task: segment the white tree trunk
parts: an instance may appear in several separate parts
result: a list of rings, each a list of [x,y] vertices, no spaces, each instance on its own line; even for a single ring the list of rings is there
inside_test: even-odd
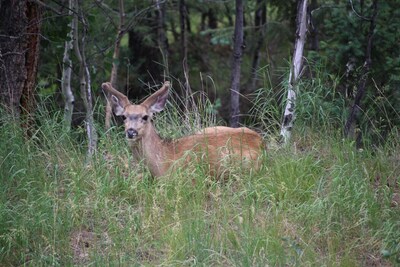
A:
[[[71,18],[70,27],[70,31],[67,36],[67,40],[65,42],[65,46],[63,58],[63,65],[61,83],[62,92],[64,97],[65,104],[64,109],[64,127],[66,131],[69,131],[71,126],[75,98],[71,86],[72,61],[70,58],[70,52],[73,48],[74,24]],[[73,18],[72,17],[72,13],[74,0],[69,0],[69,17]]]
[[[296,26],[297,24],[295,47],[293,56],[292,61],[292,65],[290,71],[288,88],[287,101],[280,133],[284,144],[288,143],[290,139],[294,121],[295,119],[295,109],[296,99],[297,83],[301,73],[303,61],[303,54],[304,46],[306,41],[307,25],[307,0],[298,1],[297,13]]]

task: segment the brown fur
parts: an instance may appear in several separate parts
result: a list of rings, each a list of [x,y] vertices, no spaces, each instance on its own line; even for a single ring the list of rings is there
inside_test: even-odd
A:
[[[113,89],[109,83],[103,84],[103,89],[109,93],[109,97],[113,104],[114,110],[116,114],[125,116],[125,132],[133,129],[137,132],[137,136],[128,139],[138,160],[144,159],[147,166],[153,176],[158,177],[163,176],[178,166],[186,166],[193,162],[202,162],[206,164],[210,175],[218,177],[225,173],[229,168],[229,164],[240,164],[247,168],[258,169],[261,155],[264,148],[264,144],[261,136],[254,131],[244,127],[238,128],[222,127],[222,126],[206,128],[192,135],[169,141],[162,140],[156,132],[154,126],[152,125],[151,118],[154,112],[159,112],[163,109],[168,93],[169,82],[166,82],[162,88],[148,98],[141,105],[134,105],[130,104],[126,97]]]

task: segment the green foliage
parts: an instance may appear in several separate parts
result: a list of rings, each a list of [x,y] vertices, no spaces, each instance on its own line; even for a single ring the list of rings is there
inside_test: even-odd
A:
[[[373,1],[353,1],[339,5],[333,2],[327,2],[321,8],[314,11],[313,13],[320,36],[320,51],[309,53],[308,57],[312,64],[325,64],[327,74],[338,76],[338,81],[334,87],[334,92],[328,93],[333,95],[340,93],[340,104],[335,107],[343,109],[347,106],[352,105],[353,99],[361,80],[362,68],[366,59],[365,54],[372,13],[371,5]],[[366,90],[367,94],[362,103],[362,113],[358,117],[360,131],[364,133],[367,144],[369,138],[377,143],[383,142],[394,128],[400,125],[399,106],[400,94],[399,96],[398,69],[400,65],[396,43],[400,40],[399,32],[394,29],[400,27],[399,3],[394,1],[384,1],[378,3],[378,13],[372,41],[372,63],[371,70],[368,74],[367,86]],[[346,64],[352,62],[355,69],[346,74]],[[349,99],[346,99],[346,91],[350,91]]]
[[[261,129],[268,134],[273,134],[277,132],[280,126],[281,111],[279,108],[279,104],[277,101],[283,93],[282,91],[283,85],[280,89],[273,88],[273,84],[271,80],[271,72],[268,66],[260,71],[260,76],[262,75],[264,83],[262,87],[255,92],[251,110],[248,112],[251,114],[249,119],[247,120],[248,124],[256,126]]]
[[[318,128],[334,130],[335,129],[341,129],[343,126],[347,117],[347,110],[346,103],[342,96],[338,90],[338,84],[340,79],[334,75],[330,75],[326,68],[326,65],[319,64],[315,62],[310,63],[311,78],[301,80],[298,85],[299,89],[297,103],[297,115],[300,125],[307,125],[314,129]]]
[[[396,263],[400,254],[398,237],[400,217],[396,197],[399,193],[399,133],[394,133],[382,149],[358,151],[353,144],[341,140],[330,127],[312,129],[307,126],[307,112],[300,112],[297,130],[293,135],[295,146],[291,148],[266,151],[260,172],[245,173],[238,168],[226,182],[218,182],[206,176],[204,166],[195,163],[188,169],[179,169],[170,176],[152,180],[143,166],[135,164],[120,129],[112,128],[109,133],[111,138],[101,134],[97,153],[91,165],[85,164],[85,151],[77,140],[75,130],[68,134],[62,131],[61,115],[41,109],[37,116],[39,126],[31,138],[24,137],[20,127],[6,117],[2,116],[0,133],[4,138],[0,146],[0,262],[4,265],[110,265],[233,265],[237,266],[282,265],[350,265],[363,266]],[[171,105],[155,119],[158,129],[165,136],[179,135],[196,130],[196,114],[189,113],[188,124],[183,123],[185,114],[174,108],[179,102]],[[205,112],[200,115],[205,125],[213,125],[216,121]],[[318,85],[315,94],[325,87]],[[205,104],[205,111],[210,110]]]
[[[306,51],[307,64],[312,75],[302,75],[303,85],[299,92],[298,118],[314,123],[344,127],[340,124],[345,119],[360,81],[365,54],[372,0],[350,2],[325,1],[312,11],[315,26],[318,32],[319,51]],[[243,114],[251,110],[256,117],[248,119],[244,114],[243,124],[253,120],[264,129],[272,127],[277,130],[276,122],[280,120],[280,105],[284,102],[288,65],[293,47],[297,1],[267,1],[267,20],[265,41],[260,52],[260,63],[256,73],[258,93],[248,92],[255,44],[259,34],[254,27],[256,2],[247,0],[245,11],[246,22],[245,33],[245,47],[241,71],[242,80],[241,89],[244,93],[241,110]],[[125,6],[127,32],[121,43],[120,58],[114,62],[119,66],[118,88],[122,91],[127,91],[131,99],[140,99],[144,97],[149,84],[157,84],[166,78],[182,83],[183,79],[179,13],[179,3],[166,1],[165,28],[168,41],[168,60],[161,52],[157,38],[157,5],[148,5],[141,1],[126,1]],[[189,81],[193,92],[206,92],[212,102],[219,100],[218,119],[227,119],[229,115],[229,90],[232,52],[231,48],[235,2],[186,1],[190,30],[187,34],[188,46]],[[364,133],[366,143],[373,140],[383,143],[386,138],[400,123],[399,62],[398,51],[400,19],[400,5],[395,1],[387,1],[378,4],[378,14],[373,38],[372,65],[367,85],[367,93],[362,104],[362,112],[359,116],[357,131]],[[109,1],[97,2],[81,2],[80,28],[87,26],[86,53],[92,76],[93,90],[96,96],[102,95],[98,85],[110,78],[114,43],[117,33],[119,18],[117,2]],[[41,61],[38,78],[38,90],[40,95],[51,96],[62,106],[59,81],[64,46],[71,18],[67,16],[58,16],[50,9],[46,9],[42,30],[43,38],[41,44]],[[73,66],[73,86],[76,96],[76,110],[83,108],[79,96],[78,64],[72,52]],[[346,76],[346,64],[350,61],[354,63],[354,70]],[[62,3],[51,3],[52,7],[63,12]],[[180,96],[184,96],[185,90],[176,90]],[[79,121],[77,111],[74,115],[74,121]],[[85,25],[81,18],[87,19]],[[314,79],[313,74],[321,76]],[[269,84],[263,84],[266,78]],[[257,104],[264,101],[266,105]]]
[[[344,97],[345,65],[350,57],[356,58],[356,69],[350,86],[355,87],[359,80],[358,74],[364,59],[365,41],[368,23],[359,19],[346,4],[333,6],[333,1],[326,2],[324,7],[315,11],[320,33],[320,51],[307,53],[307,68],[299,85],[296,126],[293,135],[293,147],[276,150],[269,140],[279,130],[286,77],[288,72],[287,59],[291,53],[295,1],[270,1],[268,5],[267,45],[257,74],[259,81],[257,92],[244,96],[250,104],[251,115],[244,120],[248,126],[262,130],[268,143],[261,170],[256,173],[244,173],[238,166],[228,181],[219,182],[205,176],[205,166],[199,164],[154,181],[142,164],[136,164],[118,126],[109,130],[110,138],[101,132],[97,152],[90,166],[86,164],[83,129],[78,127],[67,133],[62,131],[62,109],[55,104],[64,41],[68,30],[68,18],[46,18],[43,30],[41,65],[38,78],[41,108],[37,115],[37,126],[32,137],[27,138],[17,124],[7,116],[1,116],[0,130],[0,263],[5,266],[76,265],[119,265],[286,266],[362,266],[399,264],[400,255],[400,218],[398,197],[400,193],[399,95],[398,18],[399,7],[396,1],[380,3],[378,21],[374,36],[373,67],[364,106],[365,120],[361,124],[365,139],[373,144],[385,139],[379,147],[366,146],[363,150],[357,150],[352,142],[342,140],[341,133],[351,101]],[[170,42],[170,75],[176,95],[172,96],[166,110],[155,118],[157,128],[163,137],[173,138],[197,131],[200,127],[224,124],[219,119],[226,102],[223,92],[229,85],[230,50],[226,33],[231,32],[230,17],[234,6],[228,2],[187,1],[191,12],[192,32],[189,36],[190,83],[195,92],[189,101],[180,82],[182,76],[179,40],[174,38],[179,25],[175,2],[168,1],[168,35]],[[118,18],[115,2],[107,2],[112,9],[105,9],[90,1],[82,3],[89,27],[87,51],[93,77],[94,90],[99,96],[98,85],[110,76],[113,46]],[[127,1],[127,22],[143,36],[143,45],[157,50],[154,27],[154,8],[141,1]],[[145,58],[131,61],[129,38],[125,36],[118,65],[120,69],[120,89],[131,86],[133,79],[146,89],[157,73],[151,73],[141,76],[136,72]],[[200,13],[207,12],[211,6],[218,17],[218,30],[199,30]],[[246,50],[242,68],[244,78],[250,71],[251,50]],[[103,104],[99,100],[96,111],[99,126],[103,120]],[[369,16],[369,1],[365,1],[363,16]],[[74,86],[78,85],[77,72],[78,65],[74,65]],[[248,19],[248,32],[250,36],[252,19]],[[360,1],[352,1],[358,11]],[[250,1],[247,6],[254,9],[254,3]]]

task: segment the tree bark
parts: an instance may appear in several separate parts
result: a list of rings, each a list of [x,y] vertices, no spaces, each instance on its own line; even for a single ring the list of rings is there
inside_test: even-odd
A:
[[[233,39],[234,39],[233,56],[233,61],[231,79],[231,103],[230,122],[230,126],[235,128],[239,126],[239,111],[240,83],[240,77],[241,65],[243,50],[243,4],[243,0],[236,0],[236,12],[235,27]]]
[[[265,38],[266,26],[266,0],[257,0],[257,8],[255,14],[255,28],[254,35],[258,37],[257,38],[256,44],[254,49],[252,65],[251,74],[250,88],[249,88],[251,92],[255,90],[257,78],[257,70],[259,66],[260,58],[260,51]]]
[[[97,148],[97,133],[94,125],[93,108],[93,102],[91,89],[91,85],[90,74],[88,66],[86,62],[85,51],[85,41],[87,26],[85,20],[84,22],[84,17],[81,13],[82,22],[84,26],[81,42],[79,39],[78,29],[78,15],[79,13],[78,0],[75,0],[74,7],[74,24],[75,29],[74,40],[74,48],[76,56],[80,64],[79,77],[80,75],[80,87],[81,95],[86,111],[85,127],[86,129],[88,140],[88,149],[87,153],[89,162],[94,154]]]
[[[21,126],[25,129],[25,133],[29,136],[31,132],[31,127],[34,125],[33,114],[35,106],[35,88],[38,65],[41,19],[42,14],[40,8],[36,3],[28,1],[2,1],[0,4],[0,101],[0,108],[4,109],[18,119],[22,118],[22,122]]]
[[[162,56],[163,60],[163,64],[165,72],[164,76],[168,77],[169,76],[168,57],[169,59],[168,46],[168,40],[166,36],[165,29],[165,25],[166,5],[166,1],[159,0],[155,0],[157,1],[156,5],[157,9],[157,17],[158,17],[157,21],[158,21],[157,25],[158,45],[160,49]]]
[[[120,19],[117,36],[114,45],[114,50],[113,57],[111,74],[110,81],[112,85],[114,88],[118,88],[117,83],[118,72],[119,62],[120,46],[121,40],[126,32],[125,25],[125,19],[124,2],[123,0],[119,0],[119,15]],[[107,99],[106,105],[105,124],[105,129],[107,130],[111,128],[112,109],[111,105]]]
[[[3,108],[13,115],[15,118],[19,118],[21,113],[20,103],[25,81],[27,80],[26,60],[25,56],[27,49],[27,41],[26,37],[28,20],[26,12],[27,8],[26,1],[13,1],[9,0],[0,2],[0,88],[0,96],[1,108]]]
[[[189,86],[189,68],[187,62],[187,27],[188,25],[186,24],[187,20],[187,10],[185,0],[180,0],[179,2],[180,20],[180,24],[181,44],[181,55],[183,67],[183,71],[185,76],[185,88],[187,92],[188,93],[190,89]]]
[[[74,10],[74,0],[69,0],[69,17],[71,18],[70,27],[70,31],[67,36],[67,40],[65,42],[64,52],[63,59],[63,65],[61,83],[61,87],[65,103],[64,108],[64,128],[68,133],[71,127],[74,104],[75,98],[71,86],[72,62],[70,57],[70,53],[73,48],[73,40],[75,28],[74,29],[75,23],[73,23],[73,15],[72,10]]]
[[[280,134],[282,138],[285,145],[289,142],[293,125],[295,118],[296,91],[298,90],[297,85],[301,73],[303,61],[303,54],[304,46],[306,41],[307,25],[307,0],[299,0],[297,8],[296,29],[296,38],[295,45],[289,77],[288,90],[287,101],[286,105]]]
[[[208,13],[208,28],[211,29],[216,29],[218,26],[218,21],[214,11],[212,8],[209,8]]]
[[[28,21],[26,37],[27,47],[25,57],[26,79],[23,87],[21,99],[21,114],[23,119],[22,126],[28,136],[32,136],[32,128],[34,125],[34,117],[33,115],[36,104],[35,97],[36,77],[37,77],[39,55],[40,41],[40,33],[42,13],[40,6],[33,2],[27,1],[27,17]]]
[[[374,0],[371,7],[373,13],[370,21],[370,25],[368,34],[367,39],[367,45],[365,53],[365,60],[361,76],[360,82],[358,86],[353,105],[350,108],[349,116],[346,122],[344,129],[344,133],[345,137],[347,137],[354,134],[355,124],[356,121],[359,116],[361,109],[360,105],[364,95],[365,95],[366,85],[368,78],[369,72],[371,68],[372,61],[371,56],[371,52],[373,44],[373,38],[374,32],[376,25],[376,18],[378,11],[378,1]],[[357,140],[358,147],[361,143],[361,134]]]
[[[181,45],[181,51],[182,63],[185,82],[184,80],[185,97],[184,95],[185,101],[185,122],[189,128],[190,122],[190,117],[189,119],[190,110],[195,107],[192,100],[192,95],[189,78],[189,67],[187,61],[187,34],[189,25],[188,24],[188,17],[187,8],[185,0],[180,0],[179,3],[180,23]]]
[[[318,8],[318,4],[317,0],[311,0],[311,2],[309,8],[310,26],[310,50],[317,51],[319,50],[319,46],[318,31],[317,25],[315,20],[312,14],[313,10],[317,9]]]

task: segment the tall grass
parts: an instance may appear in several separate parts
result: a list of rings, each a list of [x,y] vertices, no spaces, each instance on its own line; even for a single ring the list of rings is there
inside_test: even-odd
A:
[[[364,266],[378,265],[393,266],[399,263],[400,251],[399,154],[399,132],[394,132],[384,146],[373,149],[356,150],[354,143],[342,139],[335,129],[298,124],[293,135],[293,147],[266,151],[261,170],[256,173],[234,172],[228,181],[221,183],[206,177],[201,166],[176,171],[173,175],[155,180],[145,171],[141,174],[143,167],[135,164],[123,137],[116,128],[111,130],[112,139],[101,134],[97,153],[90,165],[85,164],[85,147],[76,136],[77,132],[67,133],[61,130],[60,114],[49,114],[45,109],[38,116],[39,126],[31,138],[26,138],[18,125],[4,115],[1,120],[0,167],[0,262],[2,266],[83,265],[121,265],[125,266],[146,265],[180,266],[185,265],[216,266]],[[181,135],[191,130],[180,123],[181,113],[171,105],[157,117],[155,123],[164,136]]]

